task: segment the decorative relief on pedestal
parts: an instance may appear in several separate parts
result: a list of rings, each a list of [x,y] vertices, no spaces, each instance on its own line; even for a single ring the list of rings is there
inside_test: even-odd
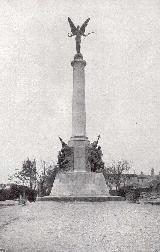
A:
[[[58,157],[58,161],[59,171],[72,171],[74,166],[74,156],[73,147],[69,147],[59,136],[60,142],[61,140],[62,147],[61,151],[59,151]]]
[[[99,146],[98,145],[98,141],[100,137],[99,135],[97,141],[95,141],[89,145],[86,149],[87,153],[87,163],[88,169],[86,170],[90,170],[92,172],[102,172],[104,168],[104,163],[102,159],[103,154],[102,153],[101,147]]]

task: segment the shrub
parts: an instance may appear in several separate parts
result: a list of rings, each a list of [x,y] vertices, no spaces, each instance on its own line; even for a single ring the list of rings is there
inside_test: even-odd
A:
[[[38,191],[29,188],[25,186],[20,185],[12,184],[10,188],[8,189],[1,189],[0,192],[0,201],[10,200],[14,200],[19,198],[21,196],[19,195],[24,195],[25,193],[25,197],[31,202],[36,200],[37,192]]]

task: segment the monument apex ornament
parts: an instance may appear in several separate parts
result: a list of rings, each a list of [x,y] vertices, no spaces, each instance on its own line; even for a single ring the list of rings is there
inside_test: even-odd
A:
[[[76,44],[76,48],[77,54],[80,54],[81,44],[81,38],[82,36],[86,37],[92,33],[93,33],[95,32],[90,32],[87,34],[85,34],[85,32],[86,26],[87,26],[90,19],[89,17],[84,23],[83,23],[81,27],[78,24],[77,28],[69,17],[68,16],[68,21],[70,25],[71,30],[71,34],[68,34],[68,38],[69,37],[75,36]]]

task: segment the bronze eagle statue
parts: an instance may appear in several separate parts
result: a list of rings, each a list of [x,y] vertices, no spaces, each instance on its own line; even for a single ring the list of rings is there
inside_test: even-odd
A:
[[[80,53],[81,35],[82,36],[86,37],[90,34],[95,32],[89,32],[91,33],[85,34],[86,25],[87,26],[90,19],[91,18],[86,19],[86,21],[82,24],[81,28],[78,24],[77,28],[69,17],[68,16],[68,20],[71,30],[71,34],[68,33],[68,37],[70,37],[75,36],[76,44],[76,49],[77,53]]]

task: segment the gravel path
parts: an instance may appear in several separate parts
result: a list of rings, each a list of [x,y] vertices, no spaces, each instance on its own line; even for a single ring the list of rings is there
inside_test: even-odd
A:
[[[160,252],[160,206],[143,205],[133,204],[125,202],[114,202],[88,203],[84,202],[74,203],[59,203],[61,202],[38,202],[29,204],[26,206],[17,206],[0,209],[0,219],[5,218],[5,221],[0,220],[0,248],[2,248],[9,252],[12,251],[18,252],[19,251],[42,251],[69,252],[101,252],[105,251],[110,252]]]

